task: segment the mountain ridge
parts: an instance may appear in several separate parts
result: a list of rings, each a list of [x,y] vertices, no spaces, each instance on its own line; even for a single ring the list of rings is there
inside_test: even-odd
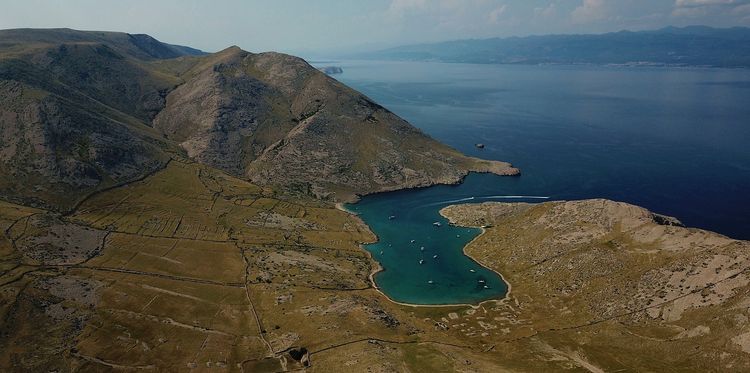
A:
[[[0,143],[10,149],[2,161],[0,196],[9,200],[66,211],[78,200],[93,191],[143,176],[162,167],[173,156],[189,158],[262,185],[272,185],[289,193],[337,201],[352,201],[359,195],[411,187],[458,182],[470,171],[518,174],[508,163],[477,160],[439,143],[362,94],[321,73],[300,58],[273,52],[254,54],[234,46],[209,55],[159,42],[147,35],[106,32],[88,32],[66,29],[17,29],[0,31],[0,79],[7,104],[0,108]]]
[[[165,58],[173,58],[185,55],[204,55],[208,53],[197,49],[185,46],[163,43],[146,34],[134,34],[110,31],[84,31],[67,28],[48,28],[44,29],[34,28],[20,28],[0,30],[0,47],[5,48],[23,43],[35,43],[53,45],[65,43],[88,42],[97,41],[95,42],[114,44],[136,56],[142,57],[147,56],[154,59]]]
[[[515,37],[455,40],[435,43],[423,43],[401,46],[349,56],[353,58],[431,61],[464,63],[512,64],[633,64],[680,66],[739,67],[750,67],[750,28],[738,27],[721,29],[704,26],[666,27],[658,30],[632,31],[625,30],[600,34],[558,34]]]

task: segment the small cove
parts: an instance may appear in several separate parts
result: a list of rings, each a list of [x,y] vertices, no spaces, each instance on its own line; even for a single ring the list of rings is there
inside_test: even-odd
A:
[[[484,174],[470,174],[461,185],[444,185],[364,196],[358,203],[346,205],[347,210],[357,214],[366,222],[378,237],[378,242],[364,246],[380,264],[384,270],[375,274],[374,279],[378,287],[395,301],[419,305],[475,304],[485,300],[503,298],[508,290],[508,286],[499,274],[484,267],[464,254],[462,249],[481,233],[481,229],[453,226],[439,214],[439,210],[451,204],[490,201],[539,202],[549,198],[545,196],[500,195],[493,182],[507,177]]]
[[[502,177],[486,174],[469,174],[462,184],[369,195],[346,208],[360,215],[379,237],[379,242],[365,247],[386,270],[375,275],[375,282],[384,293],[396,301],[417,304],[440,304],[475,303],[504,296],[508,288],[500,276],[466,257],[462,250],[481,230],[449,226],[437,211],[450,204],[490,201],[531,202],[554,200],[605,198],[639,205],[658,213],[675,216],[688,226],[707,229],[739,239],[750,239],[750,193],[750,152],[746,151],[750,136],[750,84],[749,70],[682,68],[633,68],[582,66],[527,66],[448,64],[417,62],[339,61],[345,72],[334,77],[364,93],[440,141],[472,156],[511,162],[522,171],[522,177]],[[485,143],[485,149],[477,149],[474,144]],[[432,222],[441,222],[441,228],[433,227]]]

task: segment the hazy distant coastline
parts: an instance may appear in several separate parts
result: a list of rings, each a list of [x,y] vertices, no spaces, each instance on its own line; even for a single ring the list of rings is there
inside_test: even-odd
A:
[[[682,28],[671,27],[650,31],[624,31],[602,34],[558,35],[459,40],[436,43],[409,45],[347,56],[348,58],[367,59],[425,61],[456,63],[502,64],[582,64],[605,65],[685,67],[721,67],[744,68],[750,67],[750,28],[741,27],[727,28],[715,28],[704,26],[691,26]]]

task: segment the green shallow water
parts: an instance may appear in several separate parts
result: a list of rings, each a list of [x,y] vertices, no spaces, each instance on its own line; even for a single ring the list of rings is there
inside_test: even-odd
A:
[[[456,191],[470,193],[470,188],[450,186],[436,186],[424,189],[399,191],[366,196],[359,203],[346,205],[347,209],[359,215],[378,236],[379,242],[364,246],[385,269],[374,276],[375,283],[392,299],[400,302],[429,305],[470,303],[475,304],[484,300],[502,298],[507,292],[508,286],[498,274],[482,266],[462,253],[464,246],[481,233],[481,229],[451,226],[446,219],[439,215],[439,210],[448,205],[461,202],[481,202],[481,198],[468,201],[467,197],[456,198]],[[470,179],[475,182],[484,175],[470,175]],[[440,227],[433,226],[433,222],[440,222]]]

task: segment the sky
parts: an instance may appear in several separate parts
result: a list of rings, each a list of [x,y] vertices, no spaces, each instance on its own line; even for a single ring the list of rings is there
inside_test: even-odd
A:
[[[0,29],[27,27],[41,28],[62,27],[86,30],[101,30],[148,34],[166,42],[187,45],[212,52],[234,45],[256,52],[272,50],[303,55],[324,55],[328,53],[369,50],[407,44],[473,38],[519,36],[558,33],[597,33],[613,31],[654,29],[666,26],[707,25],[719,27],[750,26],[750,0],[265,0],[203,0],[135,0],[121,1],[99,0],[3,0],[0,9]]]

